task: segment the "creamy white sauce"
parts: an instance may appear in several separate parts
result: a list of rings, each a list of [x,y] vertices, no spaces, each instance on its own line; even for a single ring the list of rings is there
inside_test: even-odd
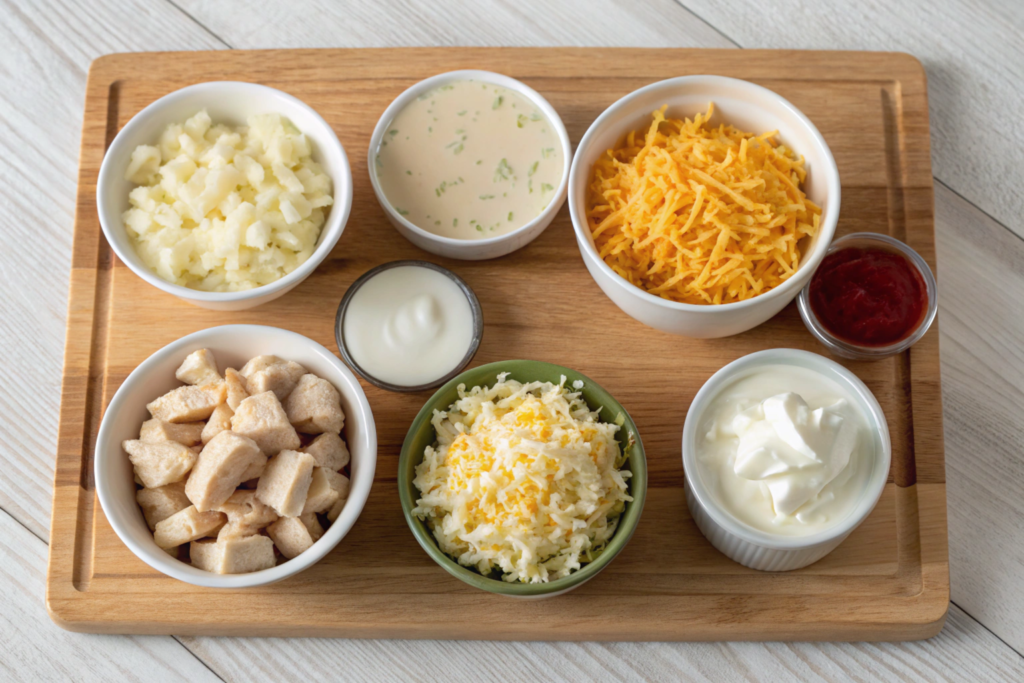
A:
[[[447,84],[426,93],[406,106],[392,121],[376,153],[376,171],[382,190],[392,207],[416,226],[440,236],[467,240],[484,239],[514,231],[539,216],[555,196],[563,174],[563,154],[559,138],[549,121],[531,101],[511,90],[480,81],[463,80]]]
[[[350,300],[344,316],[342,334],[351,357],[363,370],[381,381],[400,386],[418,386],[432,382],[455,369],[469,350],[474,330],[472,310],[468,298],[456,283],[444,274],[428,268],[413,266],[400,266],[380,272],[362,285]]]
[[[779,365],[762,367],[728,385],[713,399],[703,416],[696,439],[698,474],[722,508],[740,521],[756,529],[785,536],[801,536],[820,532],[847,518],[862,497],[876,457],[867,420],[848,391],[833,380],[810,369]]]

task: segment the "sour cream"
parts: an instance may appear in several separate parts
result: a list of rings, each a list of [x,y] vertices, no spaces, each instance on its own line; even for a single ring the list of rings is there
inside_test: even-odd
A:
[[[725,387],[707,407],[697,437],[697,463],[701,478],[721,507],[740,521],[756,529],[785,536],[799,536],[817,533],[843,520],[853,511],[866,489],[875,457],[874,448],[866,417],[861,413],[853,396],[837,382],[810,369],[787,365],[764,366]]]
[[[362,284],[351,297],[345,309],[341,332],[347,354],[363,373],[384,383],[405,387],[416,387],[430,384],[456,370],[466,358],[474,337],[474,316],[468,296],[450,276],[427,267],[408,265],[384,269]]]
[[[534,220],[555,198],[563,175],[563,153],[557,133],[546,117],[530,100],[514,91],[482,81],[465,80],[449,83],[427,92],[401,110],[388,127],[375,156],[375,172],[386,199],[398,213],[423,230],[445,237],[467,240],[477,240],[509,233]]]

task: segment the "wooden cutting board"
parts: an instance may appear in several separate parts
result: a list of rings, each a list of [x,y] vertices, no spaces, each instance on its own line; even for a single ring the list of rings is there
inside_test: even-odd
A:
[[[581,263],[566,206],[539,240],[505,258],[484,262],[449,261],[424,253],[398,235],[374,199],[365,163],[369,135],[382,111],[400,92],[420,79],[451,69],[480,68],[508,74],[537,89],[559,111],[574,143],[606,106],[634,89],[669,76],[712,73],[751,80],[788,98],[817,125],[833,151],[842,178],[843,203],[838,232],[877,231],[905,240],[936,268],[926,78],[920,63],[905,54],[828,52],[571,48],[441,48],[127,54],[102,57],[90,69],[85,106],[46,600],[53,621],[70,630],[111,633],[555,640],[896,640],[934,636],[944,624],[949,595],[938,324],[908,353],[873,363],[841,361],[867,383],[885,410],[894,442],[891,479],[874,513],[834,553],[810,567],[787,573],[762,573],[739,566],[716,551],[694,526],[684,503],[680,445],[686,410],[701,384],[721,366],[747,353],[778,346],[826,353],[804,328],[793,305],[751,332],[721,340],[693,340],[660,333],[629,318],[602,294]],[[519,601],[475,591],[444,572],[420,549],[403,520],[396,487],[397,460],[406,429],[428,394],[392,394],[364,383],[378,426],[380,448],[373,492],[355,527],[334,551],[312,568],[282,583],[248,590],[207,590],[164,577],[133,556],[108,525],[95,496],[92,449],[105,405],[130,371],[160,347],[192,331],[227,323],[267,324],[294,330],[336,350],[333,329],[336,308],[349,283],[372,266],[404,257],[440,262],[464,278],[479,295],[488,325],[475,364],[517,358],[545,360],[575,368],[602,383],[633,415],[647,449],[650,492],[638,530],[624,552],[598,577],[570,594],[543,601]],[[349,224],[334,251],[309,279],[283,298],[253,310],[225,314],[194,308],[149,286],[116,260],[101,233],[94,201],[97,175],[106,146],[134,113],[161,96],[192,83],[215,80],[255,81],[289,92],[311,105],[334,127],[352,162],[355,197]]]

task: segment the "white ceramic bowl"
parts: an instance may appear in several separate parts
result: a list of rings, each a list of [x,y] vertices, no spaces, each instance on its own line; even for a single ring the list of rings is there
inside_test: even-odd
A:
[[[242,310],[268,302],[285,294],[309,276],[331,251],[340,237],[348,220],[352,201],[352,177],[346,153],[333,130],[321,116],[299,99],[273,88],[251,83],[226,81],[201,83],[175,91],[153,102],[133,117],[116,136],[106,152],[98,177],[96,198],[99,220],[107,240],[119,258],[137,275],[153,286],[195,305],[216,310]],[[170,283],[153,273],[136,253],[123,224],[122,215],[129,207],[128,194],[135,185],[123,177],[133,151],[140,144],[154,144],[168,124],[183,122],[205,107],[215,124],[244,125],[251,114],[277,113],[286,117],[313,142],[312,157],[332,179],[332,195],[334,200],[318,239],[317,248],[306,262],[284,277],[270,284],[240,292],[205,292]]]
[[[840,184],[838,172],[830,149],[815,126],[797,108],[773,91],[743,80],[707,75],[680,77],[653,83],[620,99],[601,114],[590,127],[579,144],[571,167],[569,197],[570,214],[585,265],[601,289],[625,312],[642,323],[666,332],[698,338],[712,338],[738,334],[766,321],[792,301],[809,279],[824,256],[835,231],[840,209]],[[599,156],[615,146],[628,132],[647,127],[653,111],[668,104],[667,117],[682,118],[705,112],[710,101],[716,108],[711,124],[727,123],[754,134],[778,129],[781,142],[805,157],[808,171],[804,192],[823,209],[820,231],[804,248],[803,258],[797,273],[780,286],[750,300],[714,306],[705,306],[673,302],[643,291],[616,274],[598,255],[585,215],[586,190],[594,164]]]
[[[873,510],[887,482],[891,459],[891,443],[884,413],[872,393],[856,375],[837,363],[814,353],[790,349],[769,349],[744,356],[720,369],[702,387],[692,402],[685,421],[682,444],[686,499],[691,516],[704,535],[717,549],[740,564],[763,571],[788,571],[814,563],[836,548]],[[870,426],[875,462],[856,506],[848,517],[819,533],[801,537],[779,536],[756,529],[738,520],[721,506],[703,481],[696,463],[696,436],[705,410],[724,387],[764,365],[789,365],[810,369],[831,379],[847,389]]]
[[[571,144],[563,123],[555,109],[536,91],[516,79],[492,72],[477,70],[462,70],[439,74],[416,83],[398,96],[381,115],[370,140],[367,163],[371,183],[378,201],[389,220],[401,234],[418,247],[439,256],[465,260],[482,260],[500,257],[522,248],[540,235],[550,224],[565,201],[569,180],[572,151]],[[417,226],[398,213],[386,198],[374,169],[377,150],[393,119],[411,102],[424,93],[448,83],[462,80],[474,80],[493,84],[515,92],[529,100],[542,112],[554,129],[560,141],[563,157],[562,177],[553,199],[538,217],[516,230],[506,234],[479,240],[462,240],[436,235]]]
[[[160,349],[137,367],[119,388],[104,413],[96,443],[94,471],[97,493],[104,513],[116,533],[134,554],[150,566],[174,578],[196,585],[219,588],[241,588],[270,584],[287,578],[313,565],[333,549],[352,528],[365,504],[373,481],[376,462],[377,440],[374,419],[367,399],[356,377],[335,355],[321,345],[297,333],[277,328],[252,325],[230,325],[207,329],[188,335]],[[351,486],[348,500],[340,516],[311,548],[298,556],[273,568],[246,574],[220,575],[201,570],[174,558],[157,546],[136,501],[132,467],[127,455],[121,448],[122,440],[137,439],[142,422],[148,418],[147,403],[180,384],[174,377],[175,370],[189,352],[208,347],[214,354],[222,371],[228,367],[240,368],[251,357],[268,353],[300,363],[313,373],[329,381],[339,390],[346,419],[343,435],[351,453]]]

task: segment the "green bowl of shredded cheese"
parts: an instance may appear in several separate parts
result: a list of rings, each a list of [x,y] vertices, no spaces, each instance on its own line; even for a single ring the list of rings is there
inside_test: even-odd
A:
[[[537,361],[515,360],[493,363],[468,370],[441,387],[424,405],[409,428],[400,456],[398,482],[403,513],[419,545],[447,572],[471,585],[489,592],[516,597],[549,597],[573,590],[598,574],[626,546],[639,521],[648,487],[644,449],[635,424],[624,408],[592,379],[565,367]]]

